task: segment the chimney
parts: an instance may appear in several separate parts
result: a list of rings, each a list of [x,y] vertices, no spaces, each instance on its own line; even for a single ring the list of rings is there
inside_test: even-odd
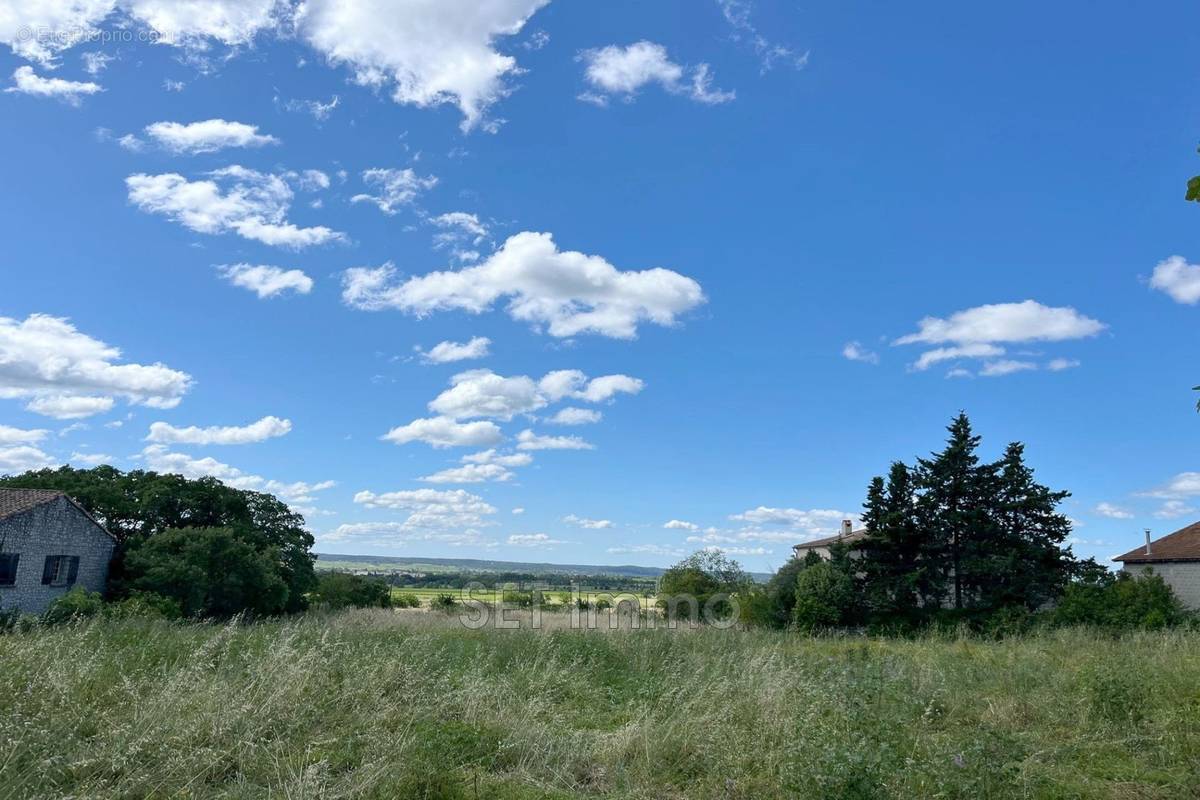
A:
[[[841,524],[841,530],[839,536],[844,537],[850,535],[852,532],[853,527],[852,524],[852,520],[844,519]]]
[[[1151,532],[1149,528],[1144,529],[1145,537],[1145,555],[1151,555]]]

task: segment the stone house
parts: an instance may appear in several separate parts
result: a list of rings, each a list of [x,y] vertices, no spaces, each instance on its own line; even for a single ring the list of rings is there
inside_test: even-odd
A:
[[[57,598],[76,585],[97,593],[105,590],[109,567],[116,545],[115,539],[77,503],[62,492],[49,490],[0,489],[0,609],[16,608],[25,613],[40,614]]]
[[[1113,559],[1122,563],[1122,571],[1137,575],[1143,574],[1147,570],[1162,577],[1185,606],[1191,609],[1200,609],[1200,521],[1151,542],[1149,531],[1146,531],[1146,544]]]
[[[866,537],[867,533],[866,529],[854,530],[852,520],[842,520],[840,531],[837,535],[798,544],[793,546],[794,556],[799,559],[804,559],[809,552],[816,552],[821,558],[826,560],[830,558],[830,546],[839,541],[851,547],[851,558],[860,555],[854,552],[857,548],[857,544]]]

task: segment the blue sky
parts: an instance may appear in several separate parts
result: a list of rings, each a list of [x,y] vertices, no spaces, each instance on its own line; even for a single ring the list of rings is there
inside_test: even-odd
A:
[[[1064,510],[1077,522],[1075,551],[1104,558],[1200,518],[1199,417],[1192,407],[1200,278],[1200,209],[1182,200],[1186,177],[1200,172],[1199,16],[1193,4],[1025,3],[993,9],[952,4],[753,3],[748,0],[575,3],[523,0],[366,3],[212,2],[203,14],[179,0],[0,1],[0,139],[6,190],[0,196],[0,472],[68,462],[213,474],[239,486],[278,492],[306,515],[321,551],[663,565],[700,546],[722,546],[755,570],[780,565],[794,542],[825,534],[859,510],[869,477],[938,447],[951,416],[967,410],[992,457],[1018,439],[1044,482],[1074,492]]]

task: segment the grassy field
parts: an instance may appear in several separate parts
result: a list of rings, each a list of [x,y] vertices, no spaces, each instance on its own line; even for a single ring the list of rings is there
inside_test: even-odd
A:
[[[655,599],[653,595],[648,597],[643,593],[617,592],[580,588],[573,596],[593,602],[602,597],[613,603],[629,600],[636,601],[638,608],[649,609],[654,607]],[[468,595],[457,589],[441,589],[398,587],[393,587],[392,592],[393,597],[405,594],[416,595],[424,607],[428,607],[434,599],[441,595],[449,594],[458,599],[466,599]],[[502,598],[503,589],[472,590],[470,597],[487,603],[496,603]],[[562,605],[562,594],[572,594],[567,589],[544,590],[543,600],[550,605]]]
[[[1006,641],[818,639],[764,631],[569,631],[567,614],[548,614],[542,631],[465,630],[454,618],[430,612],[374,610],[240,626],[101,621],[0,637],[0,798],[687,798],[1195,798],[1200,787],[1200,634],[1137,634],[1115,640],[1077,629]]]

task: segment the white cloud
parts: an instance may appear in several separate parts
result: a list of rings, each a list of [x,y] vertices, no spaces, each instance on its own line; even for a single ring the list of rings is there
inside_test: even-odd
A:
[[[506,543],[510,546],[526,547],[533,548],[553,547],[559,545],[571,543],[569,541],[554,539],[544,533],[536,533],[534,534],[514,534],[509,536]]]
[[[917,332],[898,338],[893,345],[918,344],[951,345],[934,348],[923,353],[913,365],[914,369],[923,370],[938,362],[962,358],[997,358],[1006,354],[1002,344],[1042,341],[1055,342],[1096,336],[1107,327],[1103,323],[1085,316],[1070,307],[1049,307],[1031,300],[1021,302],[984,305],[958,312],[945,319],[933,317],[923,318],[919,323]],[[983,368],[981,375],[1001,375],[1037,367],[1029,362],[1001,360]]]
[[[461,460],[463,463],[478,464],[496,464],[507,467],[514,467],[527,466],[533,462],[533,457],[526,453],[514,453],[500,454],[494,448],[463,456]]]
[[[727,546],[723,545],[711,545],[703,549],[711,551],[720,552],[728,555],[757,556],[772,554],[772,551],[762,547]]]
[[[1193,305],[1200,301],[1200,265],[1188,263],[1182,256],[1174,255],[1156,265],[1150,281],[1150,286],[1167,294],[1177,303]]]
[[[75,464],[81,464],[85,466],[92,467],[98,466],[104,464],[112,464],[117,460],[113,456],[101,453],[89,453],[73,452],[68,460],[68,463]]]
[[[0,42],[9,46],[17,56],[52,67],[56,57],[61,52],[91,38],[96,32],[96,27],[113,9],[115,0],[3,0],[0,4]]]
[[[570,514],[562,518],[562,522],[580,527],[586,529],[593,530],[610,529],[614,527],[614,523],[610,520],[604,519],[592,519],[580,517],[574,514]]]
[[[602,106],[607,103],[608,95],[617,95],[630,102],[641,88],[655,82],[669,92],[688,96],[697,101],[708,104],[721,104],[735,99],[735,93],[712,89],[709,65],[702,63],[692,69],[690,77],[686,81],[687,69],[669,59],[665,46],[644,40],[625,47],[613,45],[582,51],[578,58],[585,63],[585,78],[596,92],[587,92],[579,98]]]
[[[574,407],[566,407],[544,421],[550,425],[573,426],[597,423],[601,420],[602,416],[601,412],[589,409]]]
[[[521,515],[525,513],[526,509],[522,507],[516,507],[511,510],[512,515]]]
[[[198,233],[217,234],[233,232],[247,239],[274,246],[300,248],[343,240],[345,235],[323,226],[302,228],[285,220],[294,195],[290,187],[280,176],[262,173],[235,165],[209,173],[211,179],[191,181],[176,173],[132,175],[126,178],[129,200],[145,212],[163,215]]]
[[[218,426],[203,428],[195,426],[179,428],[162,421],[152,423],[146,441],[161,443],[172,443],[202,445],[236,445],[262,442],[271,438],[284,436],[292,430],[292,421],[272,416],[267,416],[245,426]]]
[[[797,70],[803,69],[807,64],[809,56],[808,51],[800,52],[791,47],[772,42],[762,35],[750,21],[752,5],[748,0],[717,0],[725,19],[733,29],[733,40],[748,42],[760,58],[762,73],[768,72],[779,62],[788,63]]]
[[[571,436],[540,436],[527,428],[518,434],[518,450],[591,450],[596,448],[592,445],[579,437]]]
[[[1037,370],[1037,364],[1032,362],[1007,359],[987,362],[979,372],[979,375],[986,377],[995,377],[1007,375],[1022,371]]]
[[[319,122],[327,120],[335,109],[341,104],[339,95],[333,95],[330,101],[325,103],[315,100],[290,100],[283,104],[284,109],[291,112],[301,112],[308,113]]]
[[[31,66],[26,65],[17,68],[13,74],[13,85],[4,91],[58,99],[74,106],[79,106],[82,97],[103,91],[101,86],[93,82],[80,82],[57,78],[44,78],[36,74]]]
[[[429,218],[429,223],[441,229],[434,239],[435,245],[439,247],[453,246],[460,243],[468,242],[473,245],[479,245],[485,241],[489,233],[487,228],[479,219],[477,215],[465,212],[450,212]]]
[[[1094,509],[1095,513],[1108,518],[1117,519],[1132,519],[1134,514],[1125,509],[1119,507],[1107,502],[1100,502]]]
[[[456,374],[451,380],[451,388],[444,391],[428,404],[429,409],[438,414],[457,419],[489,417],[507,421],[519,414],[528,414],[567,397],[593,402],[609,401],[618,393],[637,394],[645,384],[638,379],[623,375],[603,376],[590,380],[579,370],[561,370],[548,373],[536,382],[528,376],[505,377],[486,369],[475,369]]]
[[[108,64],[116,57],[99,51],[81,53],[81,59],[84,63],[84,68],[87,73],[94,77],[98,75],[106,69]]]
[[[1154,517],[1162,519],[1172,519],[1187,515],[1192,515],[1196,513],[1197,509],[1181,500],[1166,500],[1159,509],[1154,512]]]
[[[483,4],[474,0],[356,0],[308,0],[297,14],[297,27],[303,37],[334,64],[348,64],[358,84],[390,89],[394,101],[424,108],[452,102],[463,114],[462,130],[468,130],[482,121],[488,107],[510,91],[503,78],[518,71],[516,60],[493,49],[496,38],[518,34],[528,19],[550,0],[491,0]]]
[[[859,341],[852,341],[845,344],[842,350],[842,356],[849,360],[873,364],[879,364],[879,355],[863,347]]]
[[[483,358],[488,356],[491,340],[486,337],[473,337],[468,342],[462,343],[451,341],[442,341],[429,350],[421,352],[422,360],[427,363],[436,364]]]
[[[0,424],[0,445],[23,444],[29,444],[41,441],[49,434],[49,431],[42,429],[22,429]]]
[[[186,82],[169,79],[165,79],[163,83],[164,89],[169,92],[182,92],[186,86]]]
[[[28,471],[58,466],[59,462],[54,458],[37,448],[29,445],[17,445],[8,447],[0,446],[0,475],[10,474],[16,474]]]
[[[277,0],[204,0],[121,0],[121,5],[130,15],[156,32],[158,42],[203,50],[209,46],[205,40],[212,39],[228,46],[248,45],[260,31],[274,27]]]
[[[248,473],[210,457],[195,458],[182,453],[171,452],[164,444],[152,444],[143,449],[141,456],[149,470],[165,474],[178,474],[190,479],[213,477],[234,488],[269,493],[284,501],[297,513],[312,514],[318,511],[311,506],[316,502],[315,494],[334,487],[337,482],[329,480],[313,483],[299,481],[290,483],[267,479],[260,476]]]
[[[511,480],[515,474],[501,464],[487,463],[482,464],[470,463],[459,467],[449,468],[418,479],[422,482],[444,484],[463,484],[489,482],[505,482]]]
[[[404,528],[411,530],[446,529],[464,530],[496,524],[486,518],[497,513],[497,509],[478,496],[461,489],[451,490],[416,489],[378,494],[368,491],[361,491],[355,494],[353,502],[375,509],[386,509],[405,512],[410,514],[403,524]]]
[[[510,237],[502,247],[480,264],[456,271],[435,272],[396,283],[396,270],[390,263],[376,269],[358,267],[345,272],[343,298],[349,306],[365,310],[397,309],[421,316],[440,310],[463,310],[479,314],[504,297],[510,298],[505,310],[516,320],[547,327],[551,335],[563,338],[589,332],[617,338],[634,338],[640,321],[672,326],[679,315],[703,303],[705,298],[698,282],[662,267],[640,271],[620,271],[600,257],[558,250],[550,234],[525,232]]]
[[[258,147],[270,144],[278,144],[279,140],[273,136],[259,133],[257,126],[220,119],[211,119],[187,124],[176,122],[156,122],[144,127],[145,134],[160,146],[176,154],[194,154],[209,153],[232,147]]]
[[[958,312],[946,319],[927,317],[920,320],[918,332],[896,339],[896,344],[924,343],[937,344],[952,342],[959,344],[1008,342],[1059,341],[1095,336],[1106,328],[1102,322],[1084,316],[1071,307],[1048,307],[1031,300],[1021,302],[984,305]]]
[[[291,172],[287,173],[287,177],[294,182],[301,190],[312,192],[327,189],[331,186],[331,180],[328,174],[319,169],[305,169],[298,172]]]
[[[656,544],[649,543],[645,544],[624,545],[608,548],[607,552],[611,554],[642,554],[659,556],[676,557],[686,555],[687,551],[675,547]]]
[[[1046,364],[1046,368],[1052,371],[1062,371],[1080,366],[1081,362],[1078,360],[1063,358],[1054,358]]]
[[[233,285],[255,292],[261,300],[277,296],[288,291],[293,291],[299,294],[308,294],[312,289],[314,284],[312,279],[300,269],[286,270],[275,266],[240,263],[236,264],[218,266],[218,272]]]
[[[736,539],[743,541],[793,541],[798,537],[816,538],[837,533],[843,520],[849,519],[857,527],[858,519],[857,514],[831,509],[799,509],[760,506],[738,514],[730,515],[731,520],[750,524],[750,528],[742,530],[736,534]],[[763,530],[757,526],[769,526],[773,529]]]
[[[411,524],[407,522],[375,522],[344,524],[329,532],[316,537],[323,543],[355,542],[359,545],[370,545],[384,547],[400,547],[415,542],[428,542],[455,547],[491,548],[497,546],[497,542],[484,538],[475,530],[456,531],[433,528],[423,525],[420,520]]]
[[[1200,472],[1183,472],[1177,474],[1162,486],[1148,492],[1141,493],[1142,495],[1161,499],[1181,499],[1200,495]]]
[[[78,418],[109,410],[118,396],[130,402],[157,408],[169,408],[177,405],[191,385],[191,376],[158,363],[150,365],[114,363],[121,357],[121,350],[80,332],[66,319],[33,313],[22,322],[0,316],[0,399],[28,399],[27,408],[36,413],[59,418]]]
[[[672,519],[663,525],[663,529],[676,530],[699,531],[700,527],[694,523],[675,519]]]
[[[500,442],[503,437],[499,427],[491,421],[477,421],[466,423],[460,423],[449,417],[441,416],[433,418],[417,419],[406,425],[394,428],[384,435],[382,439],[400,445],[416,441],[424,442],[436,448],[458,447],[462,446],[483,447]]]
[[[371,168],[362,173],[363,183],[376,188],[379,194],[373,195],[364,193],[355,195],[350,199],[352,203],[366,202],[373,203],[386,215],[396,215],[400,207],[413,203],[420,193],[435,186],[439,182],[436,176],[420,177],[411,169]]]

